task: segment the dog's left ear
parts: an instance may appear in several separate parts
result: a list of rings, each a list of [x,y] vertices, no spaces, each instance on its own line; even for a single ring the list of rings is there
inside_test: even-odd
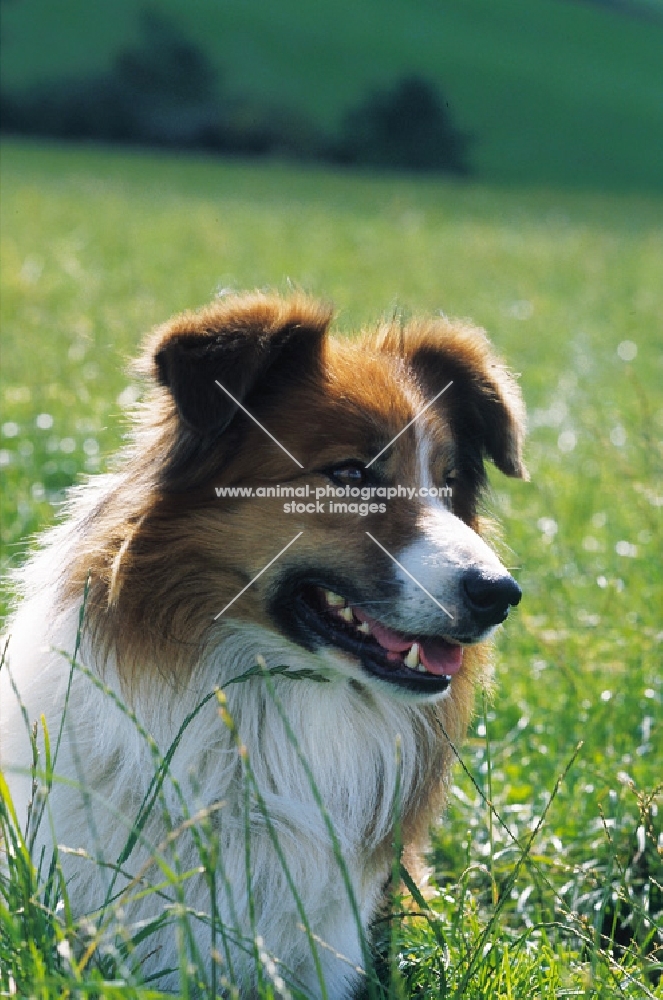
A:
[[[239,410],[238,402],[250,404],[251,393],[268,394],[286,381],[307,375],[319,361],[324,337],[331,319],[331,309],[297,292],[287,298],[259,293],[227,296],[198,311],[176,316],[157,330],[148,343],[139,368],[167,390],[184,426],[200,440],[213,440],[227,428]]]
[[[474,445],[481,455],[487,455],[505,475],[527,480],[529,476],[522,459],[522,449],[525,430],[525,409],[519,385],[501,360],[494,354],[484,331],[465,323],[453,322],[442,318],[432,322],[412,323],[403,330],[400,338],[401,350],[431,399],[451,381],[451,385],[438,402],[450,421],[456,438],[466,447]]]

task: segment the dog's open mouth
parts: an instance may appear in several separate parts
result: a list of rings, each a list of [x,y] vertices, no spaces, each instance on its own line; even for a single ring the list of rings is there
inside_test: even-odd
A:
[[[463,650],[461,646],[438,636],[409,636],[394,630],[374,619],[360,608],[353,606],[341,595],[319,586],[311,585],[304,587],[297,596],[297,609],[304,624],[326,641],[356,656],[366,671],[383,680],[412,691],[432,694],[444,691],[448,686],[452,677],[461,667]]]

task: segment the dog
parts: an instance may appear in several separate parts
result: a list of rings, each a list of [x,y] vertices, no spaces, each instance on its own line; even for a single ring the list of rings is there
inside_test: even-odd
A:
[[[490,638],[522,593],[481,533],[479,510],[487,457],[507,476],[523,478],[524,407],[518,385],[479,328],[441,316],[383,323],[355,338],[330,336],[331,309],[306,295],[231,294],[173,319],[148,336],[138,366],[149,387],[134,414],[133,435],[112,470],[74,491],[63,518],[18,575],[19,601],[10,624],[9,650],[0,675],[0,759],[25,836],[48,861],[57,843],[72,911],[124,940],[137,970],[165,990],[179,988],[180,947],[193,949],[207,972],[235,984],[242,999],[254,996],[266,966],[306,997],[348,1000],[363,986],[370,929],[392,873],[396,815],[407,851],[416,855],[441,811],[453,756],[470,720],[475,687],[490,678]],[[188,936],[179,936],[182,909],[188,911]]]

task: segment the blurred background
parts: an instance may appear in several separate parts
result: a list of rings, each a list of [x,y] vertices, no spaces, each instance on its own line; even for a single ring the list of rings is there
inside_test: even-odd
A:
[[[471,0],[319,0],[314,4],[265,0],[153,0],[147,5],[130,0],[66,0],[1,0],[1,119],[4,132],[209,151],[215,153],[282,157],[379,168],[448,172],[492,181],[656,189],[663,187],[663,3],[659,0]]]

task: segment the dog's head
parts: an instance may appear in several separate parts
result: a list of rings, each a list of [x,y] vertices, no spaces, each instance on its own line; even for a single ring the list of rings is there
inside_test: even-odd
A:
[[[521,453],[524,414],[519,388],[480,330],[442,318],[386,325],[355,340],[329,337],[330,310],[305,296],[226,296],[200,312],[181,315],[156,331],[148,343],[142,363],[158,386],[147,412],[144,454],[135,457],[136,478],[151,485],[151,497],[114,566],[113,603],[124,599],[124,622],[128,611],[185,643],[187,633],[206,643],[232,626],[251,626],[297,652],[305,651],[323,669],[384,690],[426,698],[438,696],[462,668],[463,647],[485,640],[521,597],[517,584],[478,533],[477,503],[485,483],[484,459],[490,458],[505,475],[526,478]]]

